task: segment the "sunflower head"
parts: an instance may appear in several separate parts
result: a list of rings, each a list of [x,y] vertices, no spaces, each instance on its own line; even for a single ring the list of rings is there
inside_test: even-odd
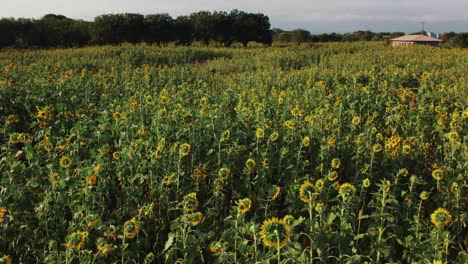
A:
[[[222,168],[218,171],[218,176],[221,178],[226,179],[228,178],[230,174],[230,170],[227,168],[224,167]]]
[[[460,138],[458,133],[456,131],[452,131],[448,133],[447,136],[449,140],[451,143],[455,143],[459,141]]]
[[[333,169],[337,169],[341,166],[341,162],[339,158],[335,158],[334,159],[333,158],[331,162],[331,166]]]
[[[189,216],[190,224],[193,226],[195,226],[199,224],[203,218],[203,214],[200,212],[196,212],[190,215]]]
[[[132,218],[132,219],[125,222],[124,225],[124,234],[125,238],[133,239],[138,233],[139,229],[139,225],[138,221],[134,218]]]
[[[444,171],[443,167],[437,167],[437,168],[433,170],[431,174],[434,179],[438,181],[442,180],[444,176]]]
[[[324,186],[324,181],[322,179],[318,179],[315,184],[315,189],[320,192],[321,191],[323,190]]]
[[[402,150],[403,154],[408,155],[411,153],[411,149],[412,150],[410,145],[406,144],[404,146],[403,144]]]
[[[257,139],[262,139],[264,137],[265,133],[263,129],[262,128],[258,128],[257,127],[256,132],[255,134]]]
[[[320,214],[324,212],[326,208],[324,203],[317,203],[314,208],[316,212]]]
[[[119,160],[121,155],[120,151],[116,151],[112,153],[112,156],[114,160]]]
[[[252,204],[252,202],[250,198],[246,198],[239,200],[237,203],[237,211],[240,213],[238,214],[243,214],[247,213],[250,209]]]
[[[361,122],[361,118],[358,116],[354,116],[356,117],[353,117],[352,121],[352,125],[354,126],[358,126]]]
[[[72,165],[72,162],[71,158],[67,156],[63,156],[59,161],[60,168],[61,167],[65,169],[68,168]]]
[[[287,226],[291,226],[293,225],[295,220],[294,216],[290,215],[287,215],[283,217],[283,221]]]
[[[341,184],[338,190],[338,193],[340,197],[342,197],[343,200],[346,200],[355,196],[356,189],[352,184],[348,183],[343,183],[345,184]]]
[[[318,193],[316,193],[316,189],[315,185],[308,181],[305,181],[300,187],[299,192],[299,196],[302,201],[306,203],[311,203],[318,197]]]
[[[377,144],[374,144],[372,149],[374,153],[378,153],[382,151],[382,145],[379,143],[375,143]]]
[[[225,130],[221,135],[221,141],[225,141],[229,140],[231,132],[229,130]]]
[[[68,240],[66,244],[66,247],[69,249],[80,249],[84,244],[87,238],[88,234],[87,232],[82,231],[78,231],[69,235]]]
[[[437,208],[431,215],[431,221],[437,228],[441,229],[448,225],[452,221],[452,217],[448,210],[447,210],[443,208]]]
[[[271,200],[276,200],[279,196],[281,192],[281,187],[276,185],[274,187],[273,195],[272,193]]]
[[[285,223],[283,219],[281,220],[275,217],[265,220],[262,225],[260,232],[260,236],[264,245],[268,247],[275,248],[280,248],[287,244],[289,240],[290,236],[290,232],[289,228]]]
[[[245,166],[248,170],[252,170],[256,165],[256,163],[254,159],[250,158],[245,162]]]
[[[302,143],[303,147],[309,147],[310,145],[310,137],[308,136],[306,136],[302,139]]]
[[[369,179],[367,178],[366,177],[363,181],[363,187],[366,188],[370,187],[371,183]]]
[[[429,195],[429,192],[425,191],[422,191],[419,196],[422,201],[426,201],[429,197],[430,193]]]
[[[336,171],[330,171],[327,176],[327,179],[330,181],[335,181],[338,177],[338,172]]]
[[[193,193],[186,194],[183,199],[183,203],[185,211],[194,211],[198,205],[198,200],[195,192],[191,192]]]
[[[190,153],[191,145],[187,143],[184,143],[179,146],[179,153],[181,157],[187,156]]]
[[[100,255],[106,256],[110,254],[114,249],[114,246],[110,244],[109,244],[101,237],[102,238],[98,238],[96,242],[96,246]]]
[[[275,131],[270,135],[269,139],[271,142],[275,142],[279,137],[279,133]]]

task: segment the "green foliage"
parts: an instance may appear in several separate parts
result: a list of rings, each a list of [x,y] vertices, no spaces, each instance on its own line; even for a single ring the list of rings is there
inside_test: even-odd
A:
[[[239,49],[197,47],[159,47],[143,44],[47,50],[4,50],[0,52],[0,223],[0,262],[25,263],[310,263],[432,263],[461,263],[467,258],[466,229],[467,206],[463,192],[466,187],[468,112],[466,104],[466,50],[419,47],[396,49],[370,43],[326,43],[307,48],[301,46]]]

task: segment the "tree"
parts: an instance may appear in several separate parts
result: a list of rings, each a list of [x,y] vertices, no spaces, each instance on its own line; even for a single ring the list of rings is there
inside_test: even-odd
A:
[[[223,45],[227,47],[231,45],[234,40],[233,31],[233,20],[231,16],[225,12],[214,12],[212,15],[213,30],[213,34],[212,39],[215,41],[223,43]]]
[[[208,45],[210,40],[212,39],[215,34],[214,23],[213,17],[210,11],[200,11],[196,13],[192,13],[190,16],[190,20],[193,26],[193,32],[195,40],[200,41],[201,41],[206,45]]]
[[[189,17],[187,16],[179,16],[175,21],[174,28],[175,38],[177,42],[177,44],[188,45],[192,43],[193,39],[193,26]]]
[[[15,44],[16,40],[16,33],[17,33],[15,29],[17,23],[14,18],[3,18],[1,19],[0,20],[0,47],[12,46]]]
[[[160,44],[163,43],[167,43],[171,41],[175,40],[175,36],[174,32],[175,28],[175,21],[169,14],[165,13],[163,14],[157,14],[149,15],[145,16],[145,28],[146,30],[144,34],[144,40],[151,43],[155,42]]]
[[[451,39],[452,44],[456,47],[463,48],[468,48],[468,33],[459,33]]]
[[[144,16],[140,14],[126,13],[122,14],[112,14],[102,15],[95,18],[94,22],[93,33],[92,32],[94,42],[100,44],[116,44],[124,42],[136,43],[140,42],[143,38],[143,33],[145,29]]]
[[[235,40],[240,42],[246,47],[249,41],[255,41],[266,44],[271,45],[272,39],[272,32],[270,31],[270,27],[269,18],[262,14],[256,14],[248,13],[241,11],[237,10],[233,10],[230,14],[232,18],[233,22],[233,36]]]
[[[309,42],[311,38],[311,35],[309,31],[302,29],[296,29],[291,32],[291,41],[297,44],[303,43],[305,42]]]

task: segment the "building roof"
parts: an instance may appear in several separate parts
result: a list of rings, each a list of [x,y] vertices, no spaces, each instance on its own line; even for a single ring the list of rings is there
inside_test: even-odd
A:
[[[424,42],[441,42],[442,40],[435,38],[429,37],[425,35],[407,35],[391,39],[393,41],[410,41],[419,42],[417,41]]]

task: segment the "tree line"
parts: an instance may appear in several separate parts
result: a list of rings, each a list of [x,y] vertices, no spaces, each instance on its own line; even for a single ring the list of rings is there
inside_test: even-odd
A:
[[[172,17],[166,13],[145,15],[133,13],[109,14],[97,16],[93,21],[75,20],[62,15],[48,14],[39,19],[13,18],[0,18],[0,47],[17,47],[21,48],[36,47],[76,47],[88,45],[118,44],[124,42],[135,43],[144,42],[165,45],[171,42],[181,45],[189,45],[196,41],[207,45],[213,42],[229,47],[236,41],[247,47],[248,42],[253,41],[269,45],[273,42],[284,43],[326,42],[375,41],[384,41],[404,35],[404,32],[385,32],[359,31],[341,34],[336,33],[312,34],[308,30],[300,29],[288,31],[276,28],[270,31],[269,18],[262,14],[249,13],[237,10],[229,12],[219,12],[201,11],[185,16]],[[444,41],[444,46],[468,48],[468,33],[459,33],[450,32],[441,34],[440,38]],[[425,34],[425,32],[415,32],[415,34]]]
[[[275,27],[272,31],[272,38],[274,42],[287,43],[294,43],[298,44],[312,42],[343,42],[366,41],[389,41],[390,39],[399,37],[406,34],[403,32],[374,32],[367,30],[365,31],[361,30],[350,33],[346,33],[342,34],[336,33],[312,34],[308,31],[304,29],[297,29],[289,31],[282,30]],[[445,32],[439,36],[441,40],[443,40],[445,46],[465,48],[468,48],[468,33]],[[412,33],[410,34],[419,34],[426,35],[426,31],[421,31]]]
[[[0,18],[0,47],[74,47],[88,45],[118,44],[123,42],[136,43],[142,42],[155,43],[162,45],[172,42],[177,44],[188,45],[196,41],[203,42],[206,46],[211,42],[216,42],[229,47],[235,42],[239,42],[246,47],[250,40],[268,45],[272,45],[272,36],[268,17],[259,13],[255,14],[237,10],[233,10],[229,13],[223,12],[200,11],[186,16],[179,16],[174,19],[168,13],[144,15],[134,13],[106,14],[98,16],[92,22],[68,18],[62,15],[48,14],[39,19],[13,18]]]

